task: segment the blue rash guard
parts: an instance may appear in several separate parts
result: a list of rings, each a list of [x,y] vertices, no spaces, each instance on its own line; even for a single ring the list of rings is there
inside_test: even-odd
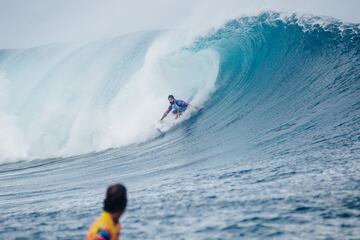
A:
[[[173,113],[176,114],[178,112],[182,113],[183,112],[187,109],[188,105],[189,104],[184,101],[180,100],[175,100],[175,102],[170,105],[167,110],[167,114],[168,113],[172,110],[173,110]]]

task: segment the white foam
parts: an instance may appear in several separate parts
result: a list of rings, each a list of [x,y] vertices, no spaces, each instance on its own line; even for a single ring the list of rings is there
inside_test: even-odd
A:
[[[146,52],[145,59],[137,59],[135,54],[147,40],[147,34],[115,40],[121,42],[115,46],[108,41],[80,46],[60,47],[55,50],[47,47],[20,52],[5,59],[13,64],[3,65],[10,72],[0,78],[0,143],[0,162],[8,161],[75,155],[145,141],[157,134],[154,125],[168,106],[167,97],[170,93],[181,99],[200,105],[204,103],[214,87],[217,75],[219,60],[217,54],[211,50],[192,52],[183,48],[187,35],[180,32],[167,32],[158,37]]]
[[[16,161],[16,160],[28,157],[28,146],[23,132],[17,125],[17,117],[7,112],[7,107],[9,99],[8,90],[10,83],[6,76],[5,72],[1,72],[0,75],[0,161]]]
[[[197,53],[181,50],[181,46],[174,41],[178,36],[172,32],[170,35],[165,35],[160,38],[152,45],[147,54],[144,65],[118,93],[116,97],[109,106],[102,119],[102,125],[95,143],[98,150],[145,141],[153,136],[156,132],[154,124],[161,116],[168,106],[167,97],[169,94],[173,94],[177,97],[188,101],[191,99],[193,103],[200,105],[204,103],[214,87],[217,75],[218,67],[218,57],[215,52],[209,50]]]

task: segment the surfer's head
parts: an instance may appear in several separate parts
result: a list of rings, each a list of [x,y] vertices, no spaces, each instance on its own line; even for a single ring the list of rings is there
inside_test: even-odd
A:
[[[175,102],[175,99],[173,95],[169,95],[168,98],[168,99],[171,104]]]
[[[104,211],[111,213],[119,213],[120,215],[125,211],[127,203],[127,192],[126,187],[121,184],[115,184],[108,187],[104,201],[104,208],[103,206]]]

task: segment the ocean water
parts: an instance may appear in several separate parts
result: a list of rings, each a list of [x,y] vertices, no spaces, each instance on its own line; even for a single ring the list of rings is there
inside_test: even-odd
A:
[[[286,15],[274,12],[266,12],[257,16],[235,19],[206,34],[189,38],[186,34],[173,31],[147,31],[85,44],[56,44],[26,49],[0,50],[0,239],[83,239],[88,227],[100,213],[106,187],[116,181],[127,185],[129,197],[128,209],[121,221],[123,225],[122,239],[360,239],[360,26],[329,18],[310,16]],[[166,133],[160,134],[154,127],[166,107],[168,93],[198,105],[201,109],[184,118]]]

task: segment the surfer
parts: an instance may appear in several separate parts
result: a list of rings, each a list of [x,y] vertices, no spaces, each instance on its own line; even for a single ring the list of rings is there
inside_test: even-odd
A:
[[[121,227],[119,220],[125,211],[127,203],[127,191],[125,187],[121,184],[116,184],[109,186],[106,193],[106,197],[104,201],[103,211],[100,217],[96,221],[90,228],[87,234],[86,240],[118,240],[120,235]]]
[[[172,110],[172,113],[176,115],[175,118],[175,120],[179,118],[182,113],[185,112],[188,107],[192,105],[182,100],[176,100],[173,95],[169,95],[168,98],[170,105],[160,120],[161,122]],[[195,106],[192,107],[196,108]]]

